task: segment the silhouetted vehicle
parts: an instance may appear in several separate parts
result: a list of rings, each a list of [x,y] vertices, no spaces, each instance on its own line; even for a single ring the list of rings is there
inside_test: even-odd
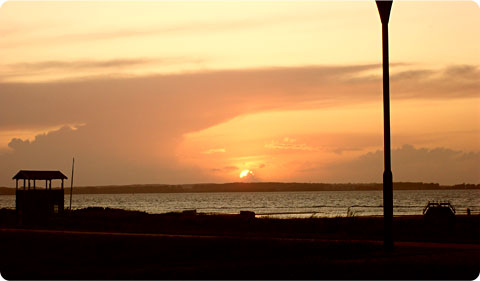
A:
[[[442,202],[428,201],[428,202],[423,211],[425,221],[432,223],[452,223],[455,219],[455,215],[456,211],[453,205],[448,201]]]

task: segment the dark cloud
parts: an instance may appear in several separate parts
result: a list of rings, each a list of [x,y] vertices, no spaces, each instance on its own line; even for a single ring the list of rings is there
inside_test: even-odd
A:
[[[476,152],[469,152],[457,151],[445,148],[436,148],[432,149],[422,148],[416,148],[411,145],[405,145],[392,151],[392,170],[395,181],[411,181],[434,182],[445,184],[456,184],[465,182],[477,184],[480,183],[480,173],[478,173],[480,165],[480,153]],[[328,168],[330,172],[335,175],[332,179],[339,181],[362,182],[382,182],[382,175],[384,170],[383,163],[384,155],[382,149],[377,151],[365,154],[350,162],[341,164],[333,165]]]
[[[372,93],[364,89],[370,89],[370,85],[338,86],[351,75],[378,67],[378,65],[361,65],[357,66],[277,68],[234,70],[127,78],[103,78],[57,82],[31,83],[0,83],[0,129],[11,128],[33,128],[66,124],[100,122],[110,120],[128,125],[132,119],[141,119],[142,123],[177,124],[170,129],[183,126],[192,127],[187,130],[196,130],[237,115],[278,108],[295,108],[298,102],[324,101],[326,106],[372,99],[380,91],[380,87]],[[166,115],[174,121],[192,119],[190,124],[181,124],[173,122],[165,122]],[[205,125],[196,125],[201,120],[209,120]]]
[[[432,78],[430,77],[436,72],[432,70],[408,70],[410,71],[405,71],[399,72],[394,74],[390,77],[392,81],[399,82],[406,80],[408,81],[415,80],[424,80]]]
[[[381,79],[373,80],[367,78],[364,82],[346,83],[355,77],[361,77],[365,71],[377,69],[380,65],[370,65],[350,66],[318,66],[218,71],[125,78],[101,78],[70,81],[35,83],[0,83],[0,131],[19,130],[39,130],[70,124],[85,124],[75,130],[68,127],[38,137],[32,142],[15,139],[10,142],[10,150],[0,156],[0,185],[19,169],[64,167],[68,170],[71,157],[75,156],[82,165],[83,173],[78,184],[153,183],[187,183],[211,179],[197,170],[178,163],[176,148],[185,134],[205,129],[238,116],[262,111],[333,107],[381,100]],[[441,89],[432,82],[433,78],[427,80],[403,78],[402,84],[414,83],[422,90],[416,92],[402,91],[400,84],[392,83],[392,98],[438,98],[443,99],[478,96],[480,88],[475,80],[477,67],[460,67],[446,70],[431,76],[448,86]],[[351,173],[359,179],[378,181],[378,170],[382,170],[377,154],[363,158],[361,166],[349,166],[344,175]],[[461,165],[450,167],[452,174],[444,173],[437,180],[449,180],[454,176],[468,182],[475,172],[467,173],[461,170],[470,160]],[[399,170],[393,172],[397,180],[405,178]],[[332,149],[340,153],[343,145],[332,144]],[[425,178],[434,180],[435,176],[424,171]],[[420,169],[410,169],[408,173],[415,175]],[[426,166],[432,169],[433,162],[425,162]],[[411,180],[424,180],[419,176],[414,176]],[[456,157],[451,163],[461,164]],[[468,77],[460,82],[457,76]],[[355,145],[349,144],[347,149],[354,149]],[[466,85],[471,85],[472,89],[465,90]],[[439,154],[445,158],[447,151]],[[466,157],[479,158],[474,154]]]
[[[80,81],[68,81],[52,83],[0,83],[0,130],[48,128],[65,124],[86,124],[75,130],[67,128],[39,136],[32,142],[15,140],[10,143],[10,152],[0,156],[2,179],[7,179],[18,169],[53,167],[68,162],[72,156],[76,156],[84,168],[83,176],[78,179],[79,184],[149,183],[153,182],[180,183],[200,181],[206,177],[194,171],[186,172],[187,168],[177,164],[175,148],[181,141],[184,134],[204,129],[223,122],[238,115],[278,108],[287,108],[300,102],[318,99],[314,94],[320,90],[333,97],[325,87],[332,84],[333,77],[339,77],[374,67],[370,65],[350,67],[311,67],[294,69],[282,68],[251,70],[224,71],[117,79],[99,79]],[[58,160],[51,155],[58,155]]]
[[[168,134],[160,135],[151,135],[157,140],[163,138],[161,143],[153,142],[139,138],[129,138],[130,131],[123,134],[112,131],[103,132],[101,127],[85,125],[75,130],[69,127],[64,127],[59,130],[37,136],[33,141],[24,141],[14,138],[9,145],[12,151],[0,154],[0,186],[12,186],[11,178],[19,169],[62,170],[66,175],[70,174],[72,157],[75,157],[76,168],[75,175],[75,182],[79,185],[98,185],[148,183],[194,183],[198,179],[205,179],[205,175],[194,169],[180,165],[171,151],[175,149],[175,143]]]
[[[474,65],[459,65],[448,67],[437,71],[422,69],[411,70],[392,75],[391,80],[391,95],[392,99],[407,99],[411,98],[422,99],[445,99],[468,98],[476,98],[480,97],[480,72],[478,66]]]
[[[144,114],[144,109],[151,110],[156,103],[159,110],[165,108],[167,112],[174,108],[197,112],[194,107],[208,109],[198,113],[205,117],[218,116],[221,112],[229,118],[253,111],[281,108],[324,107],[377,100],[381,100],[381,79],[368,77],[362,82],[361,77],[365,71],[376,69],[381,65],[368,65],[347,66],[315,66],[216,71],[143,77],[121,78],[106,77],[73,81],[34,83],[0,83],[0,129],[9,126],[16,128],[20,127],[57,126],[61,124],[83,123],[109,112],[109,116],[117,115],[116,109],[125,110],[140,110]],[[424,70],[413,70],[392,76],[391,99],[446,99],[480,97],[480,79],[478,66],[453,66],[434,73]],[[37,69],[44,67],[110,67],[114,65],[123,65],[148,63],[149,59],[134,59],[128,60],[94,61],[60,62],[45,62],[23,66]],[[347,83],[353,80],[357,82]]]
[[[449,77],[461,78],[466,79],[478,79],[480,76],[480,70],[478,66],[470,65],[456,65],[454,66],[450,66],[446,68],[444,72],[444,76]]]

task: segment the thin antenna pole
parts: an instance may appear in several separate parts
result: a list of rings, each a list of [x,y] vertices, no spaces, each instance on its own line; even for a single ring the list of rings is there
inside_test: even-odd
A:
[[[70,198],[70,212],[72,209],[72,200],[73,188],[74,172],[74,158],[73,156],[72,163],[72,170],[71,181]]]

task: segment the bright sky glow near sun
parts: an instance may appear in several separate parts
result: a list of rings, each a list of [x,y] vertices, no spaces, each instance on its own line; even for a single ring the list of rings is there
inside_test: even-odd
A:
[[[0,186],[12,186],[11,177],[20,169],[59,169],[68,174],[73,156],[76,160],[76,185],[154,183],[184,183],[250,181],[325,182],[382,182],[383,162],[383,128],[381,60],[381,26],[376,5],[373,1],[280,1],[240,1],[196,2],[172,1],[144,2],[7,2],[0,8]],[[480,183],[480,9],[476,3],[467,1],[394,1],[389,24],[390,38],[392,163],[394,181],[421,181],[445,184]]]

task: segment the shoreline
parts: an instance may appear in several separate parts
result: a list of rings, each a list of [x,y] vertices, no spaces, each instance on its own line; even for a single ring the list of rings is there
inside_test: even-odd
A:
[[[383,248],[383,217],[302,218],[292,219],[257,218],[248,213],[229,215],[211,215],[189,212],[183,213],[149,214],[142,212],[116,209],[90,208],[68,212],[63,215],[43,220],[19,223],[14,211],[0,210],[0,252],[0,271],[5,279],[197,279],[395,279],[475,279],[480,271],[480,215],[457,215],[453,223],[441,222],[429,222],[419,215],[394,218],[394,232],[395,248],[393,252],[385,252]]]
[[[170,193],[106,194],[74,194],[72,206],[74,210],[92,206],[127,209],[147,212],[151,214],[159,214],[194,209],[203,213],[214,213],[233,214],[243,211],[254,211],[257,216],[288,217],[323,217],[368,216],[383,215],[383,210],[380,191],[332,192],[310,192],[260,192],[252,193],[248,192],[240,193],[234,192],[228,193]],[[453,191],[397,191],[395,195],[394,216],[411,215],[421,215],[428,201],[446,202],[449,198],[456,209],[457,214],[466,214],[469,208],[471,214],[480,214],[480,208],[474,199],[480,195],[478,191],[473,190]],[[10,208],[15,208],[16,197],[12,195],[0,196],[0,206]],[[69,195],[64,195],[64,206],[68,209],[70,200]]]
[[[198,213],[194,210],[188,210],[181,212],[172,212],[160,214],[150,214],[146,212],[97,207],[90,207],[82,209],[65,210],[63,214],[45,218],[22,219],[16,215],[16,211],[11,209],[0,209],[0,228],[33,228],[57,230],[77,230],[146,233],[164,233],[223,234],[242,234],[247,233],[274,237],[275,235],[295,237],[305,237],[355,239],[373,239],[381,240],[383,229],[383,216],[377,216],[295,217],[283,218],[268,216],[257,215],[253,212],[243,210],[240,214],[208,213]],[[429,221],[422,215],[406,215],[394,216],[394,233],[398,241],[424,241],[435,242],[480,243],[480,215],[476,214],[468,215],[460,215],[456,214],[453,221],[441,220]]]

